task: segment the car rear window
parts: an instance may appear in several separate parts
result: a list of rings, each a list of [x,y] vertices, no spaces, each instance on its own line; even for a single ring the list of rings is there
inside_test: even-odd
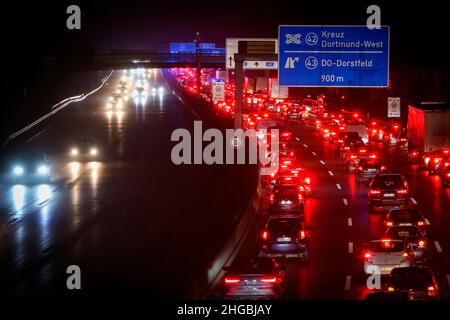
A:
[[[376,188],[387,189],[397,189],[403,187],[403,180],[400,175],[390,175],[388,176],[379,176],[375,178],[373,182],[372,187]]]
[[[269,273],[273,272],[275,266],[274,263],[271,259],[259,258],[253,259],[241,258],[237,258],[233,263],[229,271],[234,273],[249,274],[262,274]]]
[[[427,270],[417,270],[415,269],[410,271],[408,270],[400,270],[393,272],[391,279],[392,283],[397,287],[403,288],[416,287],[422,287],[427,286],[432,283],[432,278],[430,274]]]
[[[410,221],[413,220],[417,220],[420,218],[420,214],[418,211],[414,210],[394,210],[396,211],[392,211],[389,215],[389,218],[397,220],[406,220]]]
[[[401,241],[375,241],[370,243],[370,251],[375,252],[387,253],[394,252],[400,252],[404,250],[405,248],[404,243]]]
[[[388,236],[394,237],[398,237],[402,238],[407,237],[418,237],[420,236],[420,232],[417,228],[411,227],[396,227],[394,228],[390,228],[387,233]]]
[[[270,219],[267,226],[268,231],[276,234],[285,232],[291,234],[289,233],[294,233],[301,227],[301,223],[300,219],[294,218],[279,218],[277,219]]]

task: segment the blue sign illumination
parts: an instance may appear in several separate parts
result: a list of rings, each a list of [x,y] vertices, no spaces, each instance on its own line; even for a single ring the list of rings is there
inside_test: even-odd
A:
[[[196,52],[196,48],[195,43],[189,43],[175,42],[171,42],[170,45],[170,53],[174,54],[181,53],[191,53],[195,54]]]
[[[279,84],[287,86],[314,87],[388,87],[389,81],[389,26],[383,26],[379,29],[370,30],[365,26],[279,26]]]
[[[214,49],[215,47],[215,43],[200,43],[199,46],[200,49]]]

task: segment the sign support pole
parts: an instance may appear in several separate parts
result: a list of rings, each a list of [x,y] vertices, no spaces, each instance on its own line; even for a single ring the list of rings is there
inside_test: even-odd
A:
[[[235,102],[234,125],[234,129],[241,129],[242,107],[242,102],[243,98],[242,94],[243,90],[243,65],[244,59],[236,53],[234,57],[235,61]]]

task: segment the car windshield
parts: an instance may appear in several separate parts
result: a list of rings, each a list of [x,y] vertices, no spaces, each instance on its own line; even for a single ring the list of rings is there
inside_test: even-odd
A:
[[[397,189],[402,187],[403,185],[403,181],[400,175],[385,175],[381,176],[375,177],[372,185],[373,188],[388,189]]]
[[[383,253],[401,252],[405,249],[405,245],[404,245],[403,241],[390,241],[386,240],[388,241],[374,241],[370,243],[370,251],[374,252]]]

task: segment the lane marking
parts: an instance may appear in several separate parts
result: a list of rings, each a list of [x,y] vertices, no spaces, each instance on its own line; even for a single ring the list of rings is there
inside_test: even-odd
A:
[[[328,172],[330,176],[334,176],[333,172],[332,171],[328,171]]]
[[[416,200],[415,199],[411,197],[410,199],[413,204],[417,205],[418,204]]]
[[[345,286],[345,290],[349,290],[351,285],[351,276],[349,275],[347,276],[346,277]]]
[[[320,163],[323,165],[325,165],[325,162],[322,160],[320,160]]]
[[[348,218],[348,226],[351,227],[352,225],[352,218]]]
[[[435,246],[437,251],[440,253],[444,252],[443,251],[442,248],[439,243],[438,241],[434,241]]]
[[[311,153],[315,156],[316,156],[318,155],[314,152]]]
[[[348,206],[348,200],[345,198],[342,199],[342,200],[345,206]]]
[[[298,141],[299,141],[301,140],[297,137],[294,138]]]
[[[306,148],[308,148],[308,145],[304,144],[302,145]]]
[[[353,242],[349,242],[348,245],[348,253],[351,254],[353,253]]]
[[[428,218],[425,218],[425,224],[427,225],[431,225],[430,220],[429,222]]]
[[[336,184],[337,189],[339,190],[343,189],[342,188],[340,184]]]

